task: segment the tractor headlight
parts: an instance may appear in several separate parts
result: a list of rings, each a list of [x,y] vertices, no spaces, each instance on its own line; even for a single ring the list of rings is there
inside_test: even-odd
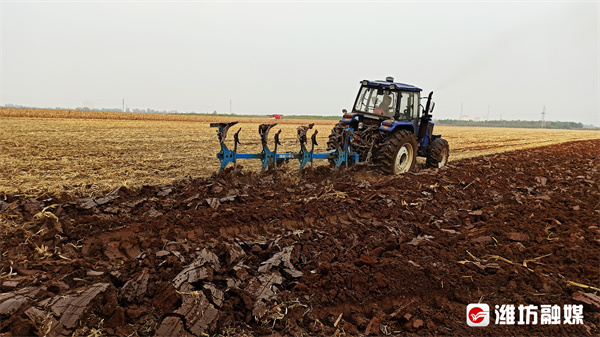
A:
[[[364,128],[364,124],[361,122],[359,122],[358,125],[358,130],[363,130]]]
[[[362,85],[366,86],[368,83],[368,81],[364,80],[362,83]]]
[[[390,89],[393,90],[395,89],[395,85],[391,84],[393,85],[390,85]]]

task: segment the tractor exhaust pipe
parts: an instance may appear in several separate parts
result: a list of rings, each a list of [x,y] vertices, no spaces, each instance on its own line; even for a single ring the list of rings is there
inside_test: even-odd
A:
[[[429,93],[427,101],[425,110],[424,115],[428,115],[429,114],[432,100],[433,91]]]

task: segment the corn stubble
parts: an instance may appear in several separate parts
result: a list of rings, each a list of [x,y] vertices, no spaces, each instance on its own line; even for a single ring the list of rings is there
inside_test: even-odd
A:
[[[273,130],[282,129],[280,151],[298,151],[299,147],[296,137],[296,126],[315,122],[319,133],[317,139],[319,145],[315,150],[321,152],[325,150],[328,135],[336,121],[280,120],[222,117],[138,114],[20,109],[0,109],[0,140],[2,147],[0,154],[0,196],[38,197],[67,195],[82,197],[101,195],[119,186],[135,188],[145,185],[166,185],[182,180],[208,176],[218,171],[219,163],[215,156],[219,149],[215,128],[209,128],[209,122],[226,122],[239,119],[241,128],[239,152],[261,152],[260,138],[257,131],[260,123],[280,123]],[[436,133],[442,133],[451,145],[450,161],[496,153],[586,139],[600,139],[600,133],[592,131],[451,127],[436,127]],[[260,160],[240,160],[239,164],[250,170],[260,170]],[[296,172],[297,163],[288,163],[289,172]],[[315,165],[327,165],[327,161],[315,161]]]

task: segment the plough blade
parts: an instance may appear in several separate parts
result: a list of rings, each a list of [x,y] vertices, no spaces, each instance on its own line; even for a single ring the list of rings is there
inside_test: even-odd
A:
[[[311,143],[310,151],[306,147],[308,140],[307,132],[313,128],[314,124],[310,124],[306,126],[301,126],[297,128],[297,135],[301,148],[299,153],[277,153],[278,147],[281,144],[280,139],[281,129],[274,135],[274,147],[272,151],[268,145],[268,135],[270,131],[276,124],[263,124],[259,125],[258,131],[261,138],[261,143],[262,149],[261,153],[238,153],[237,148],[240,143],[239,139],[239,135],[241,128],[234,134],[234,149],[230,150],[225,143],[228,129],[239,122],[233,122],[229,123],[211,123],[210,126],[218,128],[217,132],[222,150],[216,155],[221,162],[219,173],[231,162],[236,167],[237,159],[260,159],[262,163],[262,170],[264,171],[270,167],[277,168],[277,159],[298,159],[300,166],[300,172],[309,162],[312,164],[314,159],[327,159],[331,160],[335,168],[342,166],[354,165],[358,163],[358,154],[353,151],[351,145],[351,129],[346,130],[343,135],[343,140],[341,145],[334,150],[330,150],[324,153],[314,153],[314,148],[317,143],[317,139],[318,129],[310,136]]]
[[[227,133],[230,127],[231,127],[239,122],[235,121],[237,122],[225,123],[210,123],[210,127],[218,127],[218,129],[217,133],[220,143],[223,144],[227,135]]]
[[[268,135],[271,128],[277,125],[276,123],[274,124],[263,124],[259,125],[259,133],[261,137],[262,150],[261,155],[262,153],[261,161],[262,159],[262,171],[266,170],[269,166],[276,167],[276,162],[277,148],[279,144],[279,135],[281,132],[281,130],[276,134],[275,139],[274,151],[270,150],[268,146]]]
[[[210,127],[218,127],[217,133],[221,147],[221,151],[217,154],[217,158],[221,161],[220,173],[230,162],[233,162],[235,168],[236,163],[237,145],[241,143],[239,143],[239,132],[241,131],[241,127],[234,135],[234,150],[232,151],[225,145],[228,129],[239,122],[233,122],[229,123],[210,123]]]

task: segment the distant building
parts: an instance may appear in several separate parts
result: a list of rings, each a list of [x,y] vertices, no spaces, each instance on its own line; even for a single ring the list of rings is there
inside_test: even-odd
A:
[[[581,128],[586,129],[600,129],[600,128],[592,124],[586,124]]]
[[[466,115],[461,115],[463,116],[459,119],[462,121],[479,121],[480,118],[479,117],[475,117]]]

